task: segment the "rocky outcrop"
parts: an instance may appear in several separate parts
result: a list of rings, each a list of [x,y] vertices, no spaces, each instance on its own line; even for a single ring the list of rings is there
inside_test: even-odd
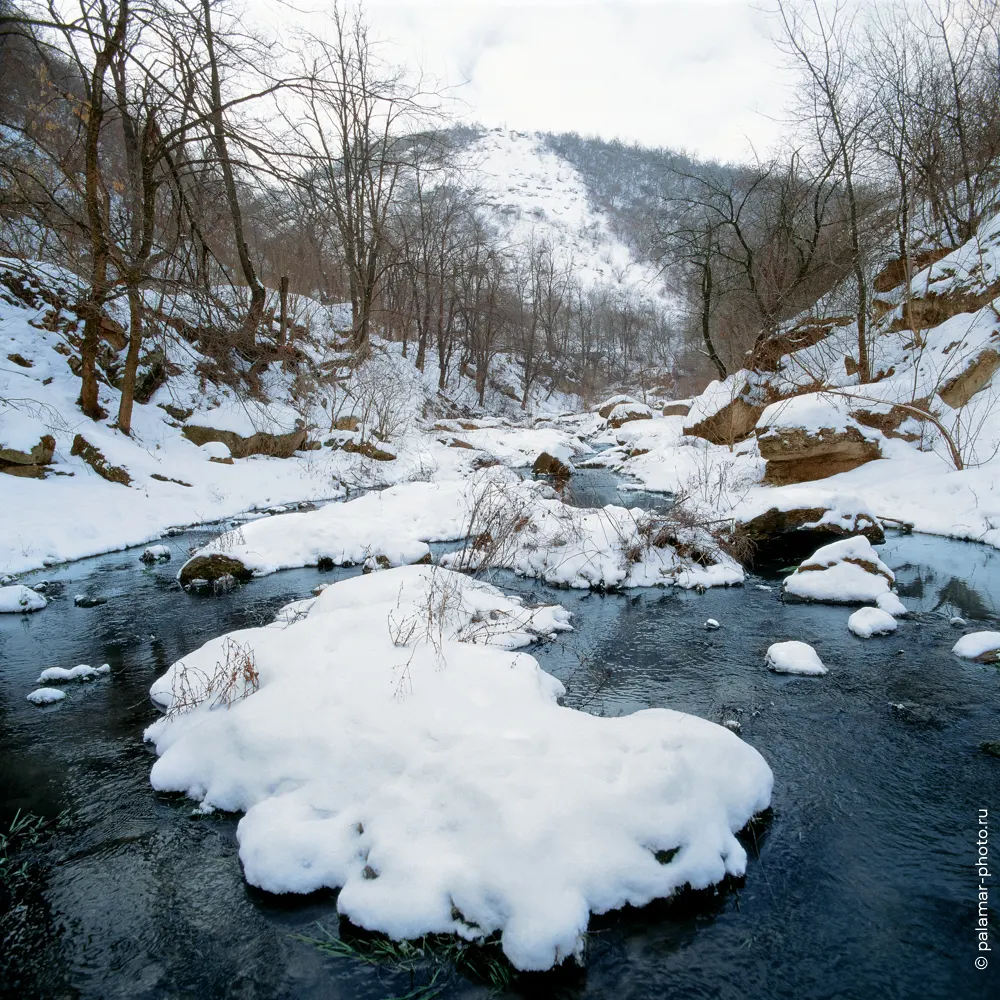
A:
[[[27,451],[0,446],[0,472],[23,477],[38,478],[44,478],[46,466],[50,464],[54,455],[55,443],[54,437],[50,435],[43,435],[40,439],[39,443]]]
[[[825,319],[807,319],[788,329],[770,335],[762,334],[756,341],[745,362],[746,368],[758,372],[778,372],[781,368],[780,359],[794,352],[814,345],[824,339],[836,328],[846,326],[855,321],[853,316],[837,316]]]
[[[850,413],[850,400],[833,393],[804,393],[774,404],[764,411],[754,429],[761,457],[767,461],[764,482],[774,485],[785,485],[822,479],[854,468],[881,457],[879,432],[861,426]]]
[[[941,293],[931,292],[923,296],[911,298],[903,304],[901,314],[889,327],[890,332],[903,330],[918,331],[931,329],[938,326],[955,315],[975,312],[987,305],[1000,295],[1000,281],[996,281],[987,286],[976,289],[957,286]]]
[[[70,455],[81,457],[96,473],[107,481],[127,486],[131,486],[131,478],[129,474],[124,468],[112,465],[107,460],[100,450],[91,444],[81,435],[77,434],[74,439]]]
[[[618,404],[610,410],[605,419],[608,428],[615,429],[619,428],[628,422],[652,419],[652,410],[644,404],[633,402]]]
[[[1000,352],[993,348],[987,348],[970,361],[962,372],[947,381],[938,391],[940,398],[949,406],[955,409],[965,406],[975,394],[987,386],[1000,368]]]
[[[711,415],[683,429],[684,434],[699,437],[720,445],[730,445],[749,436],[752,432],[765,407],[748,402],[740,397],[736,397],[718,409]]]
[[[764,482],[773,485],[785,485],[824,479],[838,473],[845,472],[882,456],[877,442],[869,440],[856,427],[850,426],[841,430],[825,429],[809,430],[802,428],[758,429],[758,440],[761,456],[767,460]]]
[[[262,455],[281,458],[289,458],[306,443],[307,429],[300,428],[284,434],[273,434],[265,432],[257,432],[247,438],[235,432],[191,424],[183,426],[182,434],[197,445],[201,446],[210,442],[218,442],[227,445],[233,458],[244,458],[253,455]]]
[[[243,583],[252,578],[252,572],[237,559],[221,554],[194,556],[183,565],[178,575],[179,582],[185,587],[194,585],[199,581],[210,583],[226,577],[230,577]]]
[[[536,459],[533,465],[533,472],[537,475],[541,475],[552,476],[558,478],[564,478],[569,477],[572,473],[572,469],[569,464],[546,452],[542,452]]]
[[[885,541],[882,524],[870,513],[863,511],[839,512],[831,507],[816,506],[812,507],[794,507],[782,510],[775,507],[742,521],[741,530],[750,544],[752,552],[751,560],[754,565],[787,565],[798,562],[824,545],[843,538],[862,535],[875,545]]]

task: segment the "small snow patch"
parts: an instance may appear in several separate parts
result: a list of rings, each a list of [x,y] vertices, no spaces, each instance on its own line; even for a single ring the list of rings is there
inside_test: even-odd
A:
[[[768,648],[766,655],[766,663],[773,672],[781,673],[820,676],[828,672],[814,649],[809,644],[799,641],[787,641],[773,644]]]
[[[856,635],[863,638],[869,638],[874,635],[886,634],[896,630],[897,624],[893,616],[886,611],[875,607],[864,607],[853,613],[848,620],[848,628]]]

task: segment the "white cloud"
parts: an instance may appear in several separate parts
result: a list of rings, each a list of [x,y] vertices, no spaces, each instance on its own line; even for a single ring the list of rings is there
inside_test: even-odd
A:
[[[703,155],[734,159],[748,155],[751,143],[761,150],[776,142],[786,80],[765,14],[745,0],[673,0],[623,3],[521,2],[503,4],[482,0],[445,4],[419,0],[369,0],[366,6],[375,34],[391,41],[397,61],[419,60],[428,72],[453,84],[467,80],[457,91],[467,118],[520,130],[574,131],[685,149]]]

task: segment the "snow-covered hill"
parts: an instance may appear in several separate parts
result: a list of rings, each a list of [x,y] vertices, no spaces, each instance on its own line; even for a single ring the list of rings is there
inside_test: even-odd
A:
[[[478,190],[485,205],[492,211],[497,225],[513,243],[523,247],[544,242],[551,247],[558,266],[572,266],[573,275],[582,287],[605,289],[610,293],[631,291],[639,301],[673,311],[681,305],[664,287],[654,267],[637,260],[630,248],[614,234],[609,218],[595,205],[585,180],[575,166],[552,150],[543,135],[491,129],[466,146],[460,157],[460,171],[466,187]]]

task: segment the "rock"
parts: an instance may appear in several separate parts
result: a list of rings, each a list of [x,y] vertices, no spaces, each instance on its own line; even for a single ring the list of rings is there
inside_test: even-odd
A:
[[[227,456],[223,457],[219,456],[210,456],[209,461],[214,463],[221,464],[232,465],[234,464],[234,460],[232,456]]]
[[[194,586],[196,580],[201,580],[208,584],[228,575],[236,581],[245,582],[251,579],[253,574],[237,559],[220,554],[211,554],[192,557],[180,569],[178,578],[183,587]]]
[[[232,457],[241,458],[258,455],[282,458],[289,458],[304,445],[307,439],[307,428],[300,428],[284,434],[273,434],[265,432],[257,432],[247,438],[235,432],[208,427],[188,424],[183,427],[182,434],[198,446],[211,442],[220,442],[228,447]]]
[[[597,412],[602,418],[607,419],[616,406],[624,404],[639,404],[633,397],[623,394],[618,394],[607,399],[596,408]]]
[[[709,416],[683,429],[684,434],[703,438],[715,444],[730,445],[750,435],[765,407],[748,402],[740,396],[724,404]]]
[[[905,330],[917,332],[925,331],[938,326],[954,316],[964,313],[974,313],[986,306],[1000,295],[1000,281],[995,281],[988,285],[971,288],[955,284],[946,291],[940,293],[932,291],[923,296],[916,296],[904,302],[900,315],[888,328],[890,332]]]
[[[896,630],[897,624],[892,615],[878,607],[864,607],[853,613],[848,620],[848,627],[850,631],[862,638],[869,638],[875,635],[887,634]]]
[[[981,663],[1000,663],[1000,632],[992,631],[979,631],[965,635],[956,642],[952,650],[955,655]]]
[[[41,687],[33,691],[26,696],[26,700],[37,706],[49,705],[62,700],[66,698],[66,693],[60,689],[48,687]]]
[[[967,624],[966,620],[960,617],[956,616],[949,619],[949,624],[955,627],[963,627]]]
[[[717,620],[710,618],[705,623],[704,627],[708,630],[715,630],[720,628],[721,626]]]
[[[663,405],[662,412],[662,416],[687,416],[691,408],[691,404],[687,402],[668,402]]]
[[[162,544],[147,547],[140,557],[140,561],[149,564],[170,561],[171,557],[171,549],[167,546]]]
[[[131,478],[127,471],[123,468],[111,465],[99,450],[88,442],[82,435],[76,434],[70,454],[81,457],[96,473],[107,481],[127,486],[131,485]]]
[[[785,485],[822,479],[854,468],[881,457],[876,433],[861,427],[848,412],[848,401],[821,393],[810,393],[770,405],[761,415],[754,430],[761,456],[767,460],[764,481],[774,485]]]
[[[24,357],[18,353],[12,353],[7,355],[7,360],[21,367],[30,368],[34,366],[34,362],[31,360]]]
[[[752,563],[756,565],[775,563],[787,565],[798,562],[821,546],[839,539],[860,535],[877,545],[885,541],[883,528],[875,516],[864,510],[841,511],[826,507],[794,507],[784,510],[774,507],[741,523],[741,529],[753,547]]]
[[[175,420],[182,423],[191,417],[195,411],[191,408],[185,408],[169,403],[165,404],[156,404]]]
[[[460,439],[452,438],[448,443],[448,447],[464,449],[474,450],[474,446]]]
[[[343,444],[342,448],[345,452],[361,454],[363,456],[376,461],[394,461],[397,456],[387,451],[379,448],[370,441],[357,442],[350,440]]]
[[[27,452],[11,448],[0,447],[0,465],[7,464],[29,466],[44,466],[50,464],[53,458],[56,441],[53,436],[46,434],[41,437],[39,443]]]
[[[355,416],[345,416],[336,420],[332,429],[336,430],[353,432],[358,430],[360,426],[360,421]]]
[[[969,361],[963,371],[949,380],[939,389],[938,394],[947,405],[955,409],[965,406],[975,394],[987,386],[1000,368],[1000,352],[992,348],[988,348]]]
[[[27,587],[17,584],[0,586],[0,613],[28,613],[40,610],[46,607],[47,601],[42,595]]]
[[[888,566],[882,563],[866,538],[858,536],[841,540],[822,547],[800,565],[784,582],[783,591],[786,598],[833,603],[857,603],[876,602],[880,596],[890,593],[895,578]]]
[[[560,478],[566,478],[572,475],[572,466],[547,452],[542,452],[533,463],[533,473],[537,475],[545,475]]]
[[[768,648],[765,659],[767,666],[776,673],[796,674],[811,676],[825,675],[828,671],[813,647],[801,641],[787,641],[773,644]]]
[[[102,605],[107,603],[108,598],[101,596],[91,596],[79,594],[74,597],[74,603],[77,607],[86,608],[91,608]]]
[[[996,741],[984,741],[979,746],[980,751],[990,756],[1000,758],[1000,740]]]
[[[907,280],[907,259],[899,257],[889,260],[873,280],[873,287],[876,292],[883,293],[891,290],[897,287]],[[950,247],[940,247],[912,254],[909,261],[911,275],[917,273],[951,253],[956,248]]]
[[[172,483],[186,487],[191,488],[192,484],[179,479],[167,477],[162,474],[154,473],[149,477],[157,481]]]
[[[633,403],[621,403],[615,406],[609,413],[606,419],[606,426],[611,429],[617,429],[629,422],[640,420],[652,419],[652,410],[644,404],[632,402]]]

